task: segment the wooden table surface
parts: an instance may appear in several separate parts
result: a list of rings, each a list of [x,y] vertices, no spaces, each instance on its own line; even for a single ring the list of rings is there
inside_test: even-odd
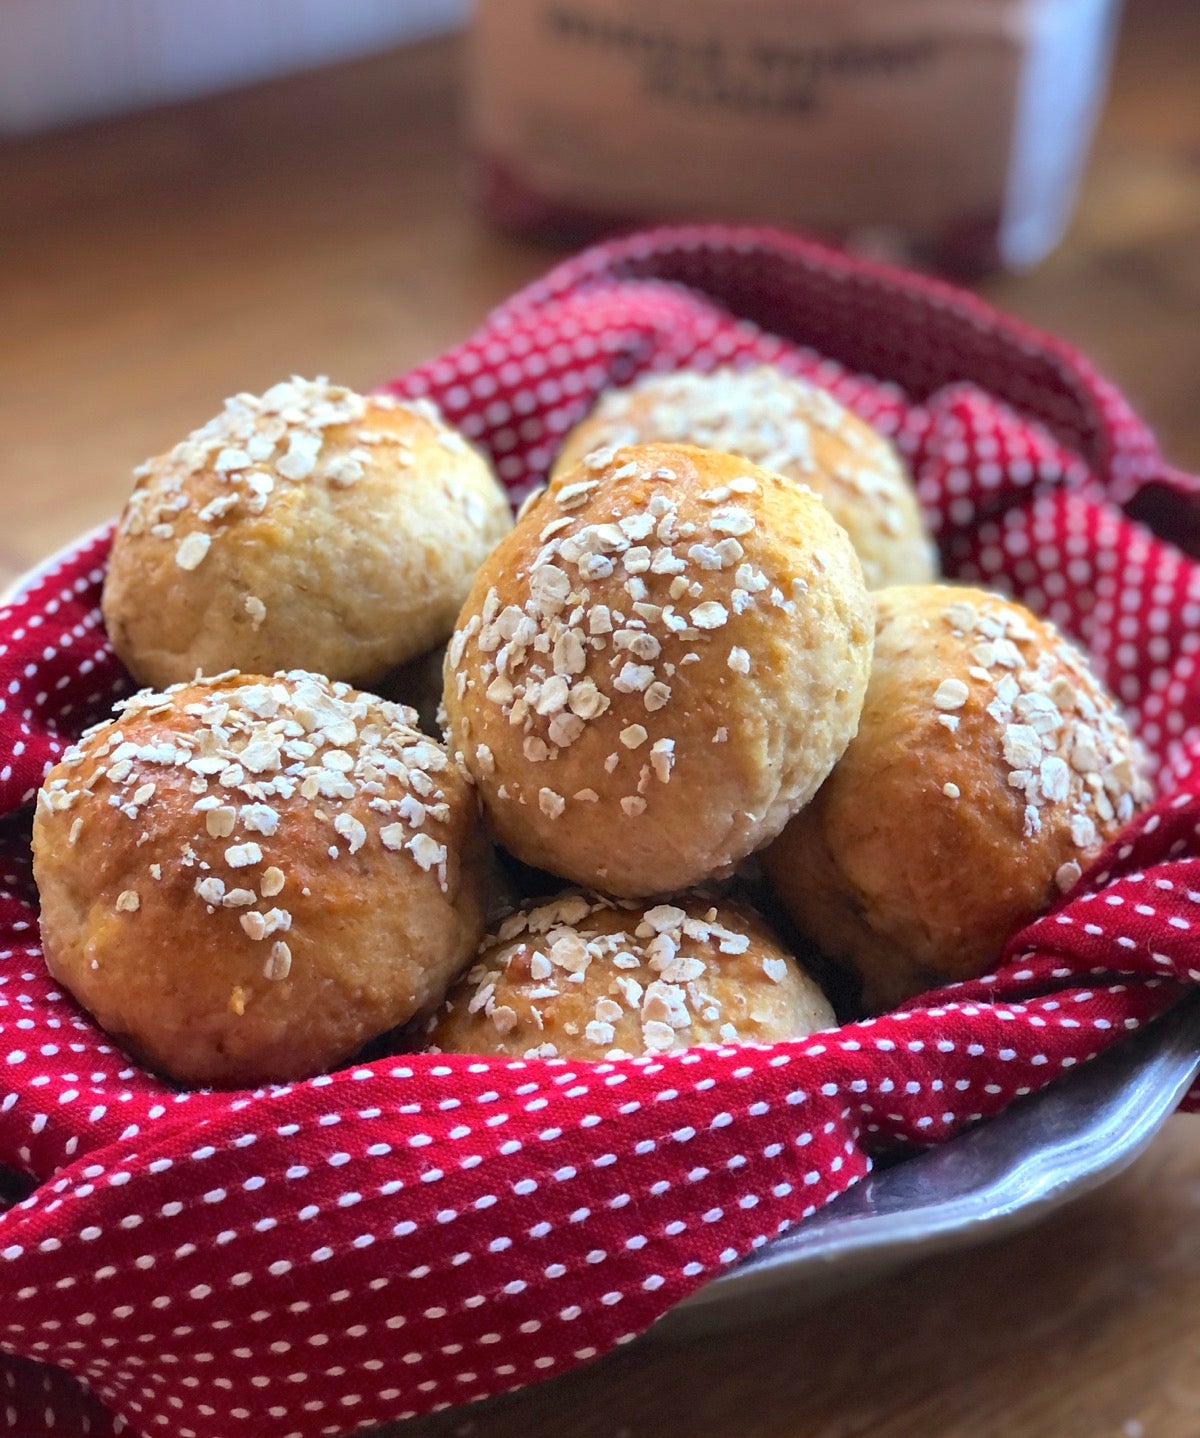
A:
[[[0,153],[0,476],[6,516],[0,535],[0,583],[120,506],[133,464],[209,416],[228,391],[261,388],[291,370],[366,386],[468,333],[489,306],[554,261],[553,251],[492,234],[469,212],[455,122],[455,46],[442,43],[232,95],[11,145]],[[1175,1118],[1144,1159],[1120,1179],[1027,1235],[928,1264],[781,1325],[679,1348],[644,1346],[534,1392],[416,1426],[411,1432],[521,1438],[851,1438],[1195,1438],[1200,1432],[1200,1118]],[[1200,470],[1200,3],[1196,0],[1131,0],[1113,91],[1069,242],[1033,275],[987,282],[989,297],[1082,345],[1137,401],[1177,463]]]

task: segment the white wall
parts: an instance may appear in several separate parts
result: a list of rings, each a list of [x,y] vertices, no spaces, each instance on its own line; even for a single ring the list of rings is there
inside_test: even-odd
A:
[[[454,28],[464,21],[468,0],[0,0],[0,133],[13,134],[243,84],[270,75],[312,67]]]

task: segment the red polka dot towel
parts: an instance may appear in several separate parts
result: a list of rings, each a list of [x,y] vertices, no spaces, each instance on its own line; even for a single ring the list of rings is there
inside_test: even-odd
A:
[[[811,1213],[867,1173],[876,1150],[946,1141],[1156,1018],[1200,978],[1200,569],[1184,548],[1196,549],[1199,482],[1169,469],[1120,395],[1073,352],[943,285],[861,263],[776,232],[708,227],[656,231],[587,250],[500,308],[470,341],[396,381],[397,393],[430,396],[490,453],[516,496],[542,476],[562,435],[603,389],[648,370],[764,359],[818,380],[897,441],[910,461],[950,574],[1012,592],[1074,634],[1127,707],[1154,761],[1161,796],[1050,914],[1013,938],[998,973],[805,1042],[596,1063],[397,1056],[287,1087],[224,1094],[180,1093],[132,1065],[45,976],[28,855],[28,810],[47,765],[128,686],[102,632],[98,603],[107,537],[89,539],[0,616],[0,1171],[8,1206],[0,1216],[0,1432],[75,1434],[131,1430],[180,1438],[312,1438],[440,1409],[559,1374],[633,1337],[700,1284]]]

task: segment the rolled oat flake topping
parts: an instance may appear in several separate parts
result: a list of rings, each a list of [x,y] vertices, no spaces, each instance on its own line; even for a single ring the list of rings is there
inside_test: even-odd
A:
[[[118,705],[119,718],[94,727],[62,759],[68,774],[54,779],[38,796],[47,813],[70,812],[87,791],[103,795],[139,834],[138,844],[148,837],[147,812],[157,801],[178,804],[180,785],[190,797],[196,832],[172,855],[155,849],[156,863],[148,863],[142,893],[174,866],[189,876],[192,895],[214,918],[229,909],[242,932],[265,949],[262,971],[272,981],[288,978],[293,950],[282,938],[293,925],[287,899],[297,890],[288,865],[288,814],[299,807],[328,832],[326,850],[333,861],[348,859],[369,844],[402,855],[446,889],[448,804],[441,780],[450,763],[443,749],[416,729],[414,712],[298,670],[263,681],[233,684],[214,681],[211,691],[185,704],[186,729],[174,721],[183,684],[159,693],[144,691]],[[130,888],[116,898],[116,911],[135,916],[142,905],[138,888]],[[95,764],[84,781],[71,777],[87,760]],[[78,817],[71,828],[76,842],[87,833]]]
[[[1100,825],[1128,822],[1150,791],[1140,768],[1138,751],[1117,714],[1076,652],[1060,638],[1050,649],[1019,615],[999,606],[984,608],[963,600],[947,607],[943,616],[954,636],[969,646],[969,684],[958,678],[943,679],[930,698],[942,721],[953,712],[981,708],[995,727],[998,754],[1007,771],[1007,784],[1024,799],[1023,832],[1027,838],[1039,833],[1048,808],[1066,805],[1071,841],[1082,851],[1094,849],[1100,838]],[[1073,860],[1061,865],[1056,878],[1061,889],[1070,888],[1079,876],[1081,867]]]

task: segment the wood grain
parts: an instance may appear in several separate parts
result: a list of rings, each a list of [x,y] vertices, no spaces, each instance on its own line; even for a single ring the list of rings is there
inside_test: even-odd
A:
[[[0,306],[6,343],[0,347],[0,484],[16,514],[0,535],[0,574],[15,572],[118,509],[128,489],[130,467],[210,415],[227,392],[264,386],[286,371],[334,370],[345,383],[368,385],[467,334],[490,306],[558,258],[554,250],[490,233],[472,214],[456,120],[457,48],[444,42],[196,103],[8,145],[0,154]],[[1200,7],[1191,0],[1134,0],[1112,99],[1071,238],[1031,276],[993,281],[984,290],[1001,303],[1081,344],[1119,380],[1157,426],[1176,462],[1200,468],[1200,410],[1194,395],[1200,364],[1200,61]]]
[[[7,516],[0,537],[0,578],[9,577],[121,505],[132,465],[207,417],[230,390],[262,387],[292,369],[366,386],[468,333],[488,307],[558,258],[555,251],[491,234],[471,213],[455,119],[456,47],[443,43],[164,111],[23,142],[0,153],[0,315],[0,482]],[[590,1370],[470,1414],[447,1415],[408,1432],[486,1438],[852,1438],[1194,1438],[1200,1430],[1200,1120],[1178,1118],[1127,1175],[1029,1234],[931,1263],[779,1325],[679,1348],[646,1343]],[[1137,401],[1177,463],[1200,470],[1200,7],[1195,0],[1132,0],[1110,103],[1069,241],[1033,275],[989,281],[987,295],[1083,346]]]

